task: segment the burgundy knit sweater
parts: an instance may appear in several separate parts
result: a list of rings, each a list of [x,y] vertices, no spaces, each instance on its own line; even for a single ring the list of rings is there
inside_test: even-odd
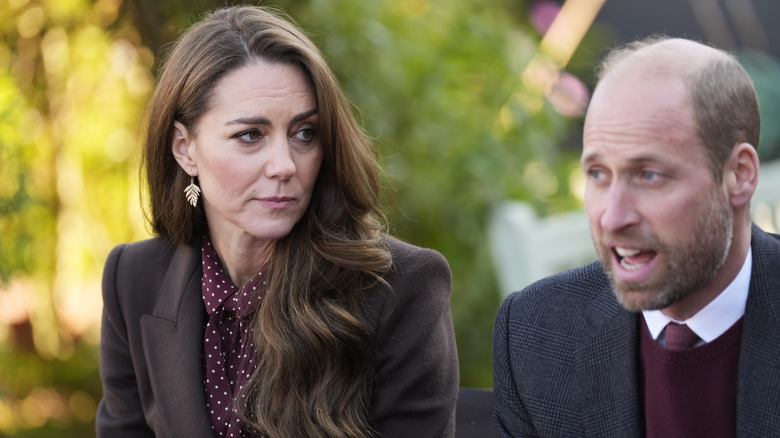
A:
[[[640,340],[640,388],[644,402],[646,433],[648,438],[736,437],[736,407],[737,371],[742,330],[742,318],[723,334],[712,342],[693,348],[680,351],[668,350],[653,340],[646,325],[642,325]]]

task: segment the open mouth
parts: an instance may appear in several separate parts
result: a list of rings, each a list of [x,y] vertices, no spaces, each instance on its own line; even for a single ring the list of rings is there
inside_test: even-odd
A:
[[[651,261],[652,261],[657,252],[650,250],[633,249],[618,247],[614,247],[613,250],[620,264],[624,269],[631,270],[637,270],[644,266]]]

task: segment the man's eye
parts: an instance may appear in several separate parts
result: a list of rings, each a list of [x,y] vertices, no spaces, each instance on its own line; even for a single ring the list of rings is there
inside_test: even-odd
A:
[[[589,169],[587,173],[591,179],[598,180],[603,178],[604,177],[604,173],[602,170],[598,169]]]
[[[646,170],[641,172],[641,178],[645,181],[653,181],[657,180],[661,177],[661,173],[654,171]]]

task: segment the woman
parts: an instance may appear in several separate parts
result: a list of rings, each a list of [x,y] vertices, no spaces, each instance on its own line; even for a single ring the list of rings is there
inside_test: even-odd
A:
[[[379,168],[369,141],[356,122],[332,72],[313,43],[289,22],[262,8],[242,7],[217,10],[183,34],[165,60],[151,103],[143,161],[151,205],[150,218],[157,239],[117,247],[109,254],[104,275],[104,311],[101,344],[101,375],[105,392],[97,413],[98,436],[264,436],[272,438],[317,437],[452,437],[458,381],[457,360],[448,302],[451,278],[448,264],[438,253],[400,242],[384,234],[379,202]]]

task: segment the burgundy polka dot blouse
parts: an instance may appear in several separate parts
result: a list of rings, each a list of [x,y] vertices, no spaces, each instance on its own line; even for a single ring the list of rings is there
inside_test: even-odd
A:
[[[203,237],[202,256],[203,275],[202,280],[202,295],[209,318],[205,330],[204,344],[205,386],[207,402],[212,427],[218,437],[257,437],[261,435],[243,429],[234,405],[234,398],[255,367],[254,357],[255,351],[252,337],[251,316],[258,307],[265,293],[266,287],[262,270],[239,289],[223,270],[207,233]]]

